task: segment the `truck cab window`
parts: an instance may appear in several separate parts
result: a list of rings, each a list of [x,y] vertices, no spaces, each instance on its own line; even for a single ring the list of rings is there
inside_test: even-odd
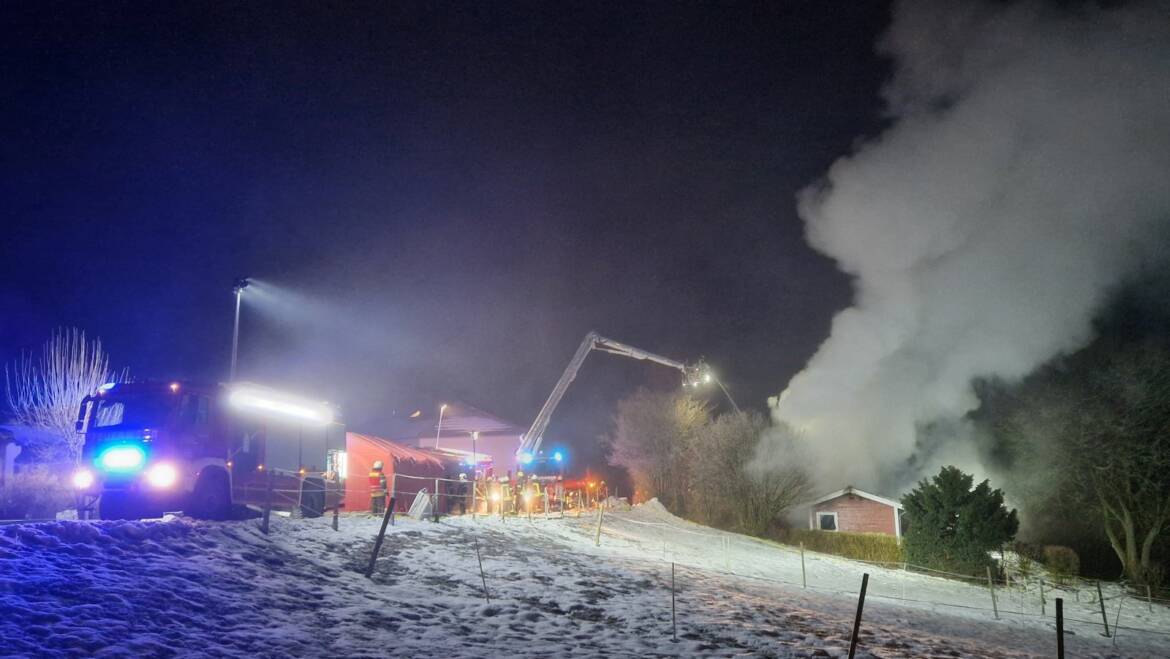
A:
[[[94,426],[98,428],[120,425],[122,424],[125,410],[125,404],[121,402],[104,400],[99,402],[97,410],[94,418]]]
[[[202,428],[208,425],[210,404],[208,396],[191,395],[189,394],[183,396],[180,403],[179,419],[181,425],[191,427],[198,428]]]

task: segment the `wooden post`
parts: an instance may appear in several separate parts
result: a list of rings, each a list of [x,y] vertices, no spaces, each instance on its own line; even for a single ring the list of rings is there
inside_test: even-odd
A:
[[[997,601],[993,582],[991,573],[990,566],[986,566],[987,573],[988,585],[991,597],[995,619],[999,620]]]
[[[1147,595],[1147,601],[1148,609],[1152,614],[1152,604],[1151,587],[1148,583],[1145,587],[1146,587]]]
[[[272,504],[273,482],[273,473],[270,469],[267,473],[266,484],[266,490],[265,503],[261,526],[262,533],[266,535],[269,534],[269,523]]]
[[[862,618],[865,596],[869,577],[868,573],[863,573],[863,579],[859,595],[859,599],[850,643],[849,654],[849,659],[854,659],[858,642],[860,623]]]
[[[726,571],[731,572],[730,563],[729,551],[730,547],[730,537],[725,535],[722,536],[723,544],[723,550],[725,561],[725,567]]]
[[[1104,637],[1110,637],[1110,630],[1108,624],[1103,597],[1099,581],[1097,581],[1096,586],[1103,623],[1104,629]]]
[[[1044,583],[1043,579],[1039,579],[1040,596],[1040,600],[1042,612],[1042,615],[1046,615],[1046,604],[1044,588]]]
[[[1063,601],[1062,597],[1055,598],[1056,616],[1057,646],[1057,659],[1064,659],[1064,638]]]
[[[341,503],[339,499],[335,504],[333,508],[332,521],[332,528],[335,532],[339,530],[339,511]]]
[[[490,604],[490,598],[486,583],[486,579],[482,564],[482,560],[478,543],[478,538],[474,536],[476,554],[483,587],[483,591],[486,602]]]
[[[600,505],[598,507],[598,519],[596,532],[595,545],[600,547],[600,542],[602,526],[604,506]]]
[[[395,501],[395,497],[390,497],[386,510],[384,514],[380,530],[376,538],[375,543],[366,572],[366,577],[371,579],[376,560],[380,552],[387,526],[392,518]]]
[[[807,588],[807,584],[805,562],[805,551],[804,544],[802,541],[800,544],[801,565],[802,573],[802,588]]]
[[[672,626],[672,641],[677,642],[676,607],[676,597],[675,574],[675,563],[671,562],[671,604]]]

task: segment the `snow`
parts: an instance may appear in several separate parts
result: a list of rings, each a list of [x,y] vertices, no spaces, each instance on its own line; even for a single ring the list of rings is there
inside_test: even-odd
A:
[[[380,520],[367,515],[342,515],[340,531],[332,531],[329,519],[271,519],[271,535],[262,535],[255,520],[214,523],[177,518],[140,522],[54,522],[0,527],[0,656],[444,656],[845,656],[862,572],[871,574],[858,656],[905,657],[1017,657],[1054,655],[1052,603],[1041,617],[1038,597],[999,593],[1000,620],[994,620],[986,587],[808,553],[804,558],[808,588],[801,588],[801,558],[797,550],[684,522],[652,502],[623,511],[605,511],[600,547],[595,545],[597,514],[531,519],[463,516],[436,523],[401,518],[389,531],[371,580],[363,576]],[[1163,656],[1169,636],[1123,629],[1115,642],[1101,635],[1099,604],[1066,600],[1068,656]],[[1170,609],[1126,601],[1121,626],[1170,632]],[[676,563],[677,642],[671,639],[671,561]],[[478,540],[490,601],[485,600],[475,551]],[[1111,627],[1119,598],[1107,591]]]

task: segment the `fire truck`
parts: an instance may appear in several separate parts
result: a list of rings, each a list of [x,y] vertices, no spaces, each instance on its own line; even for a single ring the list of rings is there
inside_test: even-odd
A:
[[[205,384],[189,382],[108,383],[82,402],[76,428],[85,437],[81,464],[71,478],[84,516],[96,510],[101,519],[131,519],[160,516],[172,510],[207,519],[226,519],[242,505],[266,506],[316,517],[340,500],[345,470],[345,430],[331,406],[251,383]]]

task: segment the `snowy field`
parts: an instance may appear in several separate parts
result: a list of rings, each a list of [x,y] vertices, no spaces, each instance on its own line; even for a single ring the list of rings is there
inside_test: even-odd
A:
[[[437,524],[400,518],[388,534],[372,580],[363,574],[380,520],[360,515],[343,516],[339,533],[330,529],[329,520],[274,519],[270,536],[261,535],[256,520],[214,523],[176,519],[148,522],[61,522],[0,527],[0,656],[327,656],[331,657],[634,656],[845,656],[862,572],[871,573],[858,656],[893,657],[1048,657],[1056,655],[1051,598],[1042,617],[1037,594],[1000,591],[996,621],[987,587],[875,567],[809,552],[804,559],[808,588],[803,588],[799,551],[679,521],[653,502],[629,511],[605,513],[600,547],[595,546],[596,516],[542,519],[452,518]],[[1170,610],[1105,593],[1111,627],[1119,604],[1121,631],[1114,640],[1101,635],[1100,603],[1066,592],[1067,656],[1170,657]],[[671,630],[671,562],[675,562],[677,641]],[[474,547],[478,540],[490,601],[486,601]]]

